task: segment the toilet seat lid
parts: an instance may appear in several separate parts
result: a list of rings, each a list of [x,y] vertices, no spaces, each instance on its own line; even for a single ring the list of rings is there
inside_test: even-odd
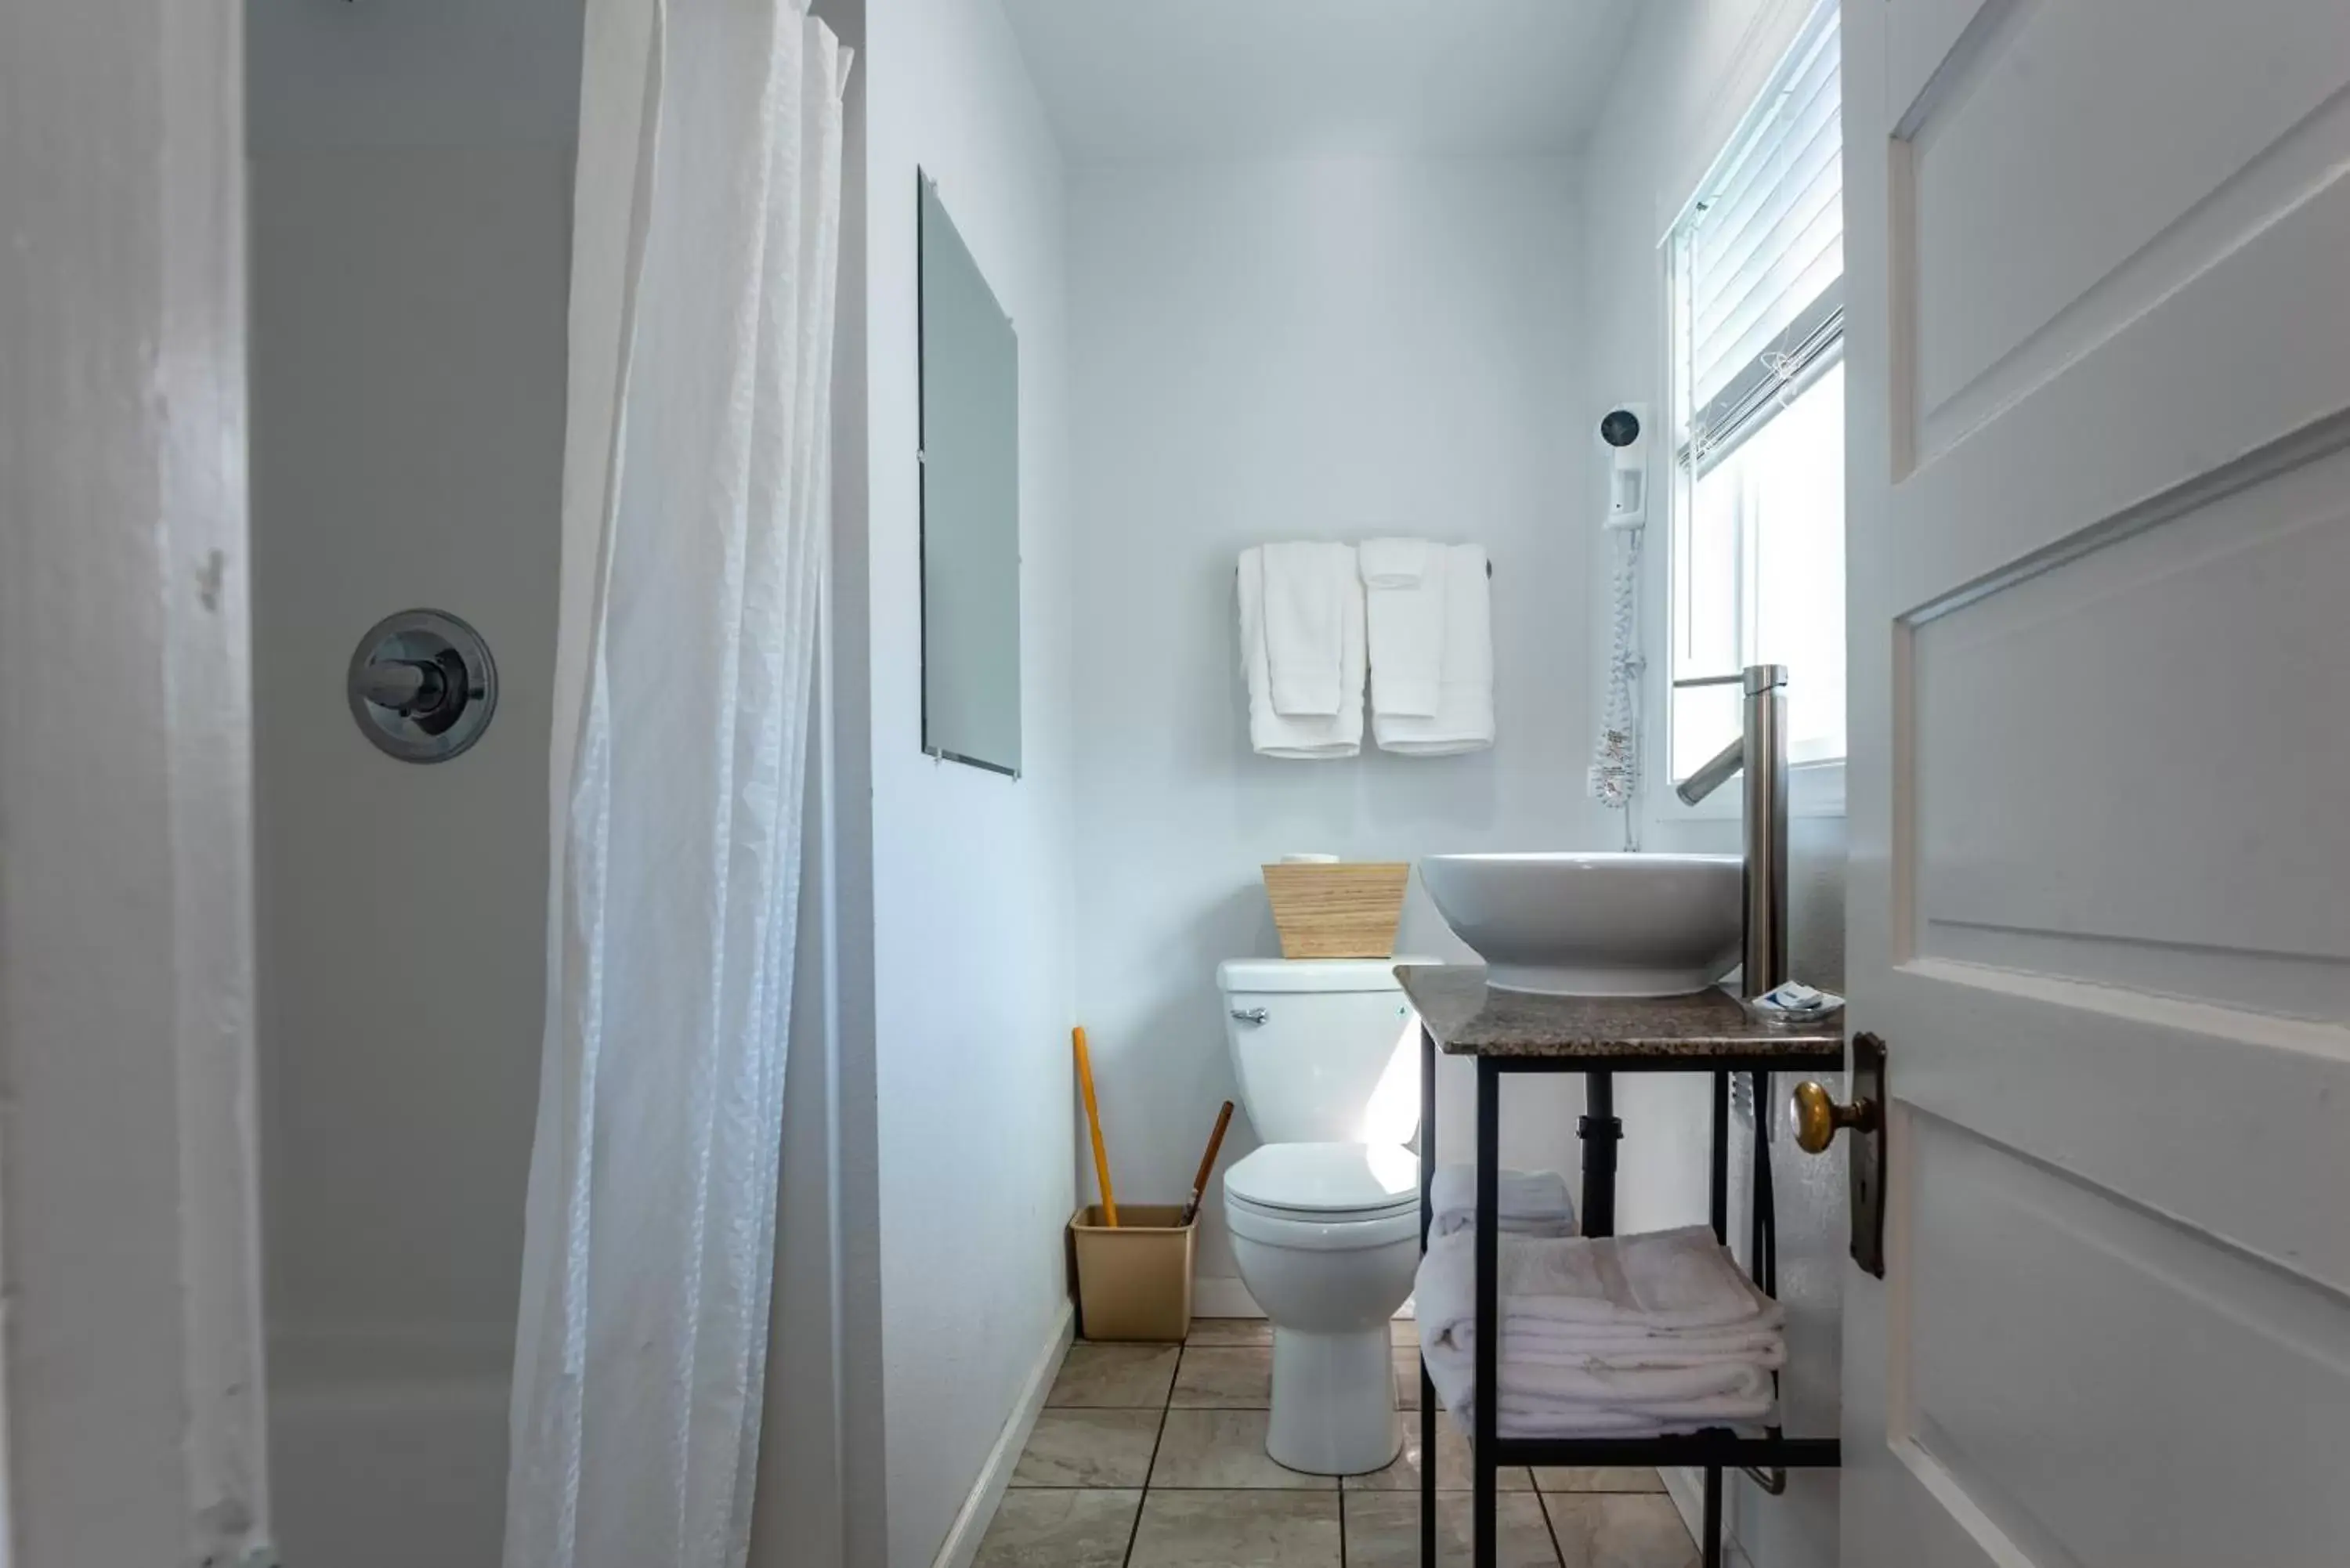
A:
[[[1419,1160],[1411,1150],[1398,1145],[1351,1143],[1292,1143],[1263,1146],[1236,1163],[1225,1173],[1226,1194],[1253,1207],[1311,1215],[1382,1215],[1416,1207],[1419,1199]]]

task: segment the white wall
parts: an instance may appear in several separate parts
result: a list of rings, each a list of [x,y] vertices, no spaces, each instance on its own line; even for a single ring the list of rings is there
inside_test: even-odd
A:
[[[514,0],[490,7],[442,0],[423,6],[263,5],[251,8],[256,753],[265,1164],[273,1398],[288,1560],[494,1564],[502,1517],[505,1406],[540,1040],[544,940],[547,709],[556,597],[570,193],[579,64],[579,0]],[[416,605],[447,607],[484,632],[501,667],[501,709],[480,744],[452,763],[426,768],[393,762],[364,742],[344,705],[344,667],[360,633],[382,615]]]
[[[1659,243],[1751,105],[1809,10],[1810,0],[1651,0],[1641,19],[1587,154],[1586,269],[1590,370],[1613,397],[1663,406],[1665,301]],[[1840,1293],[1846,1238],[1841,1159],[1813,1159],[1794,1150],[1783,1104],[1789,1080],[1774,1078],[1774,1182],[1778,1217],[1781,1296],[1789,1308],[1788,1429],[1809,1435],[1833,1435],[1838,1419]],[[1627,1231],[1704,1221],[1711,1089],[1702,1077],[1656,1076],[1619,1079],[1618,1109],[1624,1119],[1618,1222]],[[1645,707],[1649,778],[1639,805],[1646,848],[1737,853],[1742,833],[1736,820],[1700,819],[1671,799],[1664,753],[1667,519],[1654,515],[1642,597],[1648,668]],[[1842,818],[1799,817],[1791,824],[1791,969],[1797,979],[1837,989],[1843,975],[1845,832]],[[1766,1499],[1742,1479],[1733,1480],[1731,1524],[1757,1568],[1821,1568],[1837,1557],[1836,1482],[1833,1472],[1797,1472],[1785,1498]],[[1733,1141],[1733,1241],[1742,1251],[1750,1135],[1742,1126]],[[1667,472],[1660,455],[1652,474],[1659,496]]]
[[[245,316],[239,5],[222,0],[172,5],[6,8],[0,22],[0,1300],[5,1300],[0,1560],[20,1567],[244,1561],[270,1527],[260,1390],[259,1220],[255,1192]]]
[[[1180,1200],[1222,1099],[1236,1096],[1213,971],[1222,958],[1278,953],[1257,867],[1288,851],[1397,860],[1451,850],[1592,847],[1602,829],[1581,783],[1590,741],[1591,390],[1579,329],[1581,243],[1573,166],[1561,161],[1463,160],[1105,164],[1075,180],[1071,225],[1077,517],[1076,631],[1078,1012],[1088,1027],[1118,1190],[1135,1200]],[[1483,543],[1492,556],[1499,737],[1493,751],[1455,759],[1266,760],[1249,750],[1232,604],[1236,552],[1268,538],[1357,539],[1397,533]],[[1562,1077],[1521,1084],[1504,1120],[1507,1158],[1572,1168],[1579,1085]],[[1472,1130],[1472,1079],[1446,1078],[1439,1158],[1465,1158]],[[1404,950],[1464,957],[1415,883],[1400,940]],[[1233,1273],[1219,1203],[1206,1205],[1200,1272],[1211,1282]],[[1236,1118],[1224,1163],[1255,1147],[1254,1132]]]
[[[1060,1330],[1067,1308],[1061,1227],[1074,1203],[1070,1095],[1073,752],[1069,701],[1072,514],[1067,504],[1063,165],[1011,31],[993,0],[902,0],[871,7],[858,70],[866,75],[870,516],[867,548],[871,760],[870,880],[879,1259],[889,1562],[904,1567],[931,1562],[1013,1409],[1024,1377]],[[1016,781],[920,753],[916,170],[926,171],[1017,331],[1020,348],[1024,774]]]

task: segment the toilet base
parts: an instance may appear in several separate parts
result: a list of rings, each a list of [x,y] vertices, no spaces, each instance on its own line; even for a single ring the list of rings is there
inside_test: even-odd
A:
[[[1310,1474],[1353,1475],[1382,1469],[1400,1453],[1405,1430],[1397,1408],[1390,1324],[1384,1321],[1370,1329],[1327,1333],[1274,1326],[1272,1407],[1266,1444],[1267,1455],[1288,1469]]]

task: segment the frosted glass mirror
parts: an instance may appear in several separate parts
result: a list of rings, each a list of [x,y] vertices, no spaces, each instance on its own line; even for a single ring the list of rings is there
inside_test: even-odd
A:
[[[1018,777],[1021,764],[1021,694],[1017,342],[1014,328],[942,205],[935,183],[922,177],[919,192],[923,749],[931,754]]]

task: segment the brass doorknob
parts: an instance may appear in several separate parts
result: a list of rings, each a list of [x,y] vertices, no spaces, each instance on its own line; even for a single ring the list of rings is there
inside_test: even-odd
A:
[[[1796,1144],[1806,1153],[1816,1155],[1826,1152],[1838,1130],[1848,1127],[1866,1132],[1877,1131],[1879,1121],[1878,1108],[1874,1101],[1863,1096],[1847,1105],[1836,1103],[1825,1086],[1815,1081],[1804,1081],[1794,1087],[1790,1104]]]

